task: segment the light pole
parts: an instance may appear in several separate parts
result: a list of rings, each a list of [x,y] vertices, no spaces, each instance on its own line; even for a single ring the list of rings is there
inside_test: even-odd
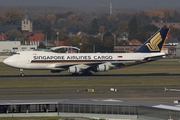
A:
[[[58,44],[58,38],[59,32],[57,32],[57,36],[56,47]]]

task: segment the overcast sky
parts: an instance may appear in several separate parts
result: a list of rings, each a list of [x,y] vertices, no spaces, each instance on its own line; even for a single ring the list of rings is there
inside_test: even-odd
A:
[[[180,0],[0,0],[0,5],[10,6],[46,6],[56,6],[73,7],[109,7],[109,4],[112,3],[113,7],[118,8],[145,8],[143,7],[152,8],[165,8],[163,7],[167,8],[171,7],[176,8],[180,8]]]

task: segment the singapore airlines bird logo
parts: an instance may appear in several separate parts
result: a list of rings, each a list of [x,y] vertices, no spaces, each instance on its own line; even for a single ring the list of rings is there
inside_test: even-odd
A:
[[[162,38],[160,32],[156,34],[150,41],[151,42],[146,44],[146,45],[149,49],[151,51],[160,51],[160,50],[158,46],[158,45],[162,40]]]

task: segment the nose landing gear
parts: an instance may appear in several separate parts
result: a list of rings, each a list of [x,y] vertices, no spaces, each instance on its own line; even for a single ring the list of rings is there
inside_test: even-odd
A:
[[[23,69],[20,69],[20,76],[23,77],[24,76],[24,72]]]

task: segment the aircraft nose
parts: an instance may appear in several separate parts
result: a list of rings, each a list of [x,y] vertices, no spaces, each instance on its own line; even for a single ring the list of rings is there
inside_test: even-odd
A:
[[[10,58],[6,58],[3,62],[5,64],[10,66],[14,66],[16,64],[16,60],[14,59],[11,58],[13,57],[8,57]]]

